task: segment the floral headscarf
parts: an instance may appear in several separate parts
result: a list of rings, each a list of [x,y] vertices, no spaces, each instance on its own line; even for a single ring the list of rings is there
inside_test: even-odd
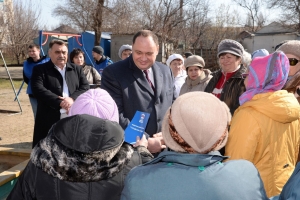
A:
[[[249,70],[248,81],[246,86],[246,90],[239,98],[240,105],[241,105],[248,101],[252,99],[254,95],[267,92],[276,91],[282,89],[286,82],[288,77],[288,73],[290,68],[289,61],[283,52],[279,51],[264,57],[258,57],[252,60],[251,65],[250,63]]]

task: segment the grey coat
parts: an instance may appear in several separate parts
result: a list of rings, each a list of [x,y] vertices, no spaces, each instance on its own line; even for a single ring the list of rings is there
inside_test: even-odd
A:
[[[253,164],[245,160],[237,160],[221,163],[226,157],[221,156],[218,151],[210,154],[190,154],[164,151],[155,159],[143,165],[132,169],[126,178],[124,188],[121,196],[121,200],[136,200],[140,199],[147,200],[159,199],[170,200],[197,200],[201,199],[210,200],[236,200],[240,199],[247,200],[257,200],[268,199],[265,192],[259,173]]]
[[[110,65],[104,69],[101,81],[101,88],[105,89],[110,94],[117,104],[119,112],[119,123],[124,130],[126,128],[137,111],[140,111],[150,113],[150,117],[145,132],[151,136],[156,133],[161,131],[161,126],[163,118],[167,110],[172,104],[175,98],[175,94],[174,79],[170,68],[156,61],[152,67],[154,78],[154,83],[156,92],[153,91],[142,72],[133,62],[132,55],[126,59]]]

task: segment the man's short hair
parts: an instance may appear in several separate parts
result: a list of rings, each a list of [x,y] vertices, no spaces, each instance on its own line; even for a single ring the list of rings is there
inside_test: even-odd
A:
[[[137,37],[141,36],[146,37],[152,37],[154,41],[157,46],[159,45],[159,41],[157,35],[151,31],[149,30],[141,30],[137,32],[133,37],[133,45],[135,42]]]
[[[49,44],[49,48],[51,49],[54,44],[67,46],[65,42],[61,40],[52,40]]]
[[[40,46],[36,44],[30,44],[28,47],[28,49],[36,48],[36,49],[40,50]]]

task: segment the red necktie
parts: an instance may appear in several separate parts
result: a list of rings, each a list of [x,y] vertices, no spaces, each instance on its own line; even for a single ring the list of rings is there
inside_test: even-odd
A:
[[[150,79],[148,74],[148,70],[143,70],[143,71],[145,74],[147,80],[150,86],[153,90],[155,93],[155,88]]]

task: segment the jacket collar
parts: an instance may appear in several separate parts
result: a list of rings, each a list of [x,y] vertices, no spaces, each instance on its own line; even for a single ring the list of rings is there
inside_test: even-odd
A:
[[[216,163],[221,162],[229,157],[222,156],[218,151],[211,152],[208,154],[195,154],[181,153],[169,151],[162,151],[164,152],[160,153],[158,157],[147,163],[143,165],[146,165],[153,164],[161,162],[172,163],[176,163],[191,166],[201,166],[206,167]]]
[[[247,67],[246,67],[242,65],[240,67],[231,78],[241,78],[241,75],[247,71]],[[222,73],[222,70],[220,70],[216,72],[218,77],[221,77]]]

